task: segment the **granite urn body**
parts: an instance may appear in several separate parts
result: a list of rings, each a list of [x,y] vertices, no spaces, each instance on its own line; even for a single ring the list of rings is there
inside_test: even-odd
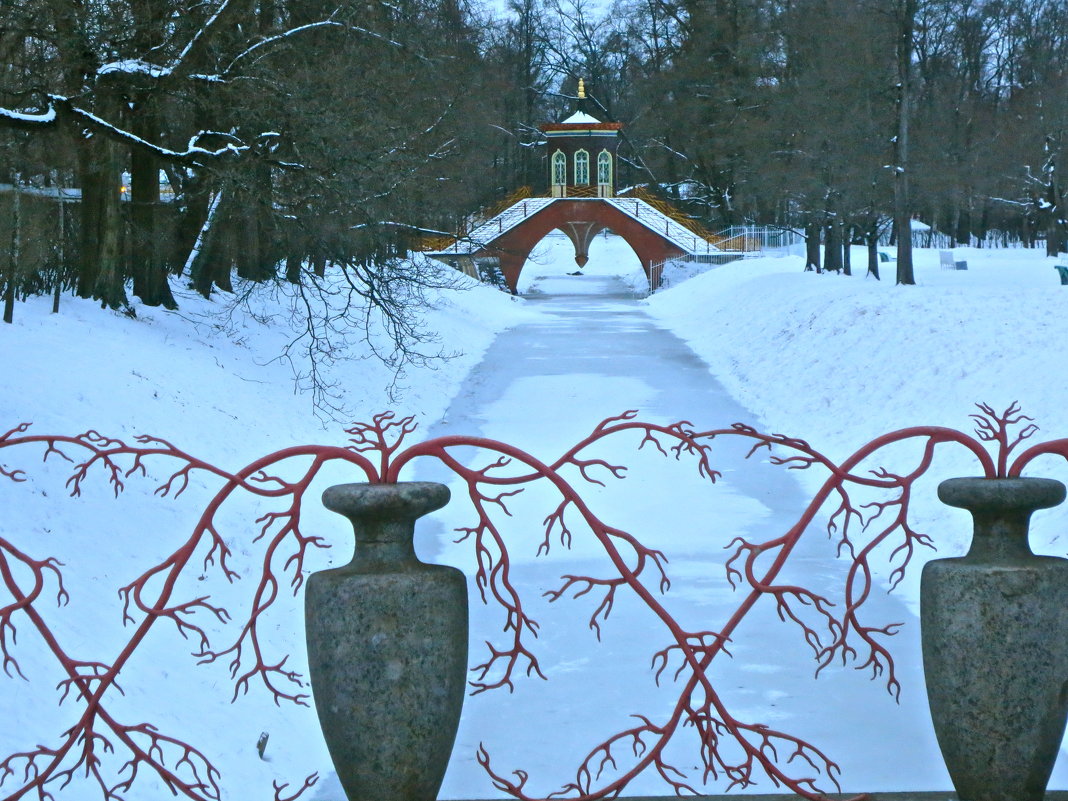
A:
[[[463,701],[466,674],[468,617],[466,579],[456,568],[421,563],[414,553],[413,538],[415,519],[447,504],[450,490],[442,484],[411,482],[394,484],[350,484],[331,487],[323,495],[324,506],[351,520],[357,541],[352,563],[313,574],[308,580],[305,601],[306,632],[312,690],[319,719],[336,770],[349,801],[435,801],[452,750]]]
[[[920,612],[924,669],[935,733],[960,801],[1042,801],[1065,729],[1068,695],[1068,559],[1033,554],[1028,543],[1028,524],[1033,511],[1058,505],[1066,495],[1061,482],[1038,478],[981,479],[964,478],[942,482],[937,492],[945,504],[970,510],[975,524],[971,548],[964,557],[929,561],[922,573]]]

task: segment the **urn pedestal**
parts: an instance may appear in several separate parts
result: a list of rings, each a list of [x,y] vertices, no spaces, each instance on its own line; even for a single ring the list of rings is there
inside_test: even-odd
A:
[[[1041,801],[1057,756],[1068,712],[1068,559],[1035,555],[1028,545],[1028,525],[1032,511],[1057,505],[1065,498],[1065,486],[1058,481],[1036,478],[986,479],[961,478],[943,482],[937,490],[943,503],[971,511],[974,522],[973,544],[965,557],[931,560],[923,570],[921,588],[921,630],[924,670],[935,732],[958,797],[963,801]]]
[[[415,519],[447,504],[450,490],[441,484],[412,482],[393,484],[350,484],[331,487],[324,492],[323,505],[351,520],[357,542],[351,563],[313,574],[307,581],[305,605],[306,632],[312,690],[319,719],[338,777],[350,801],[435,801],[449,760],[461,712],[466,680],[468,614],[465,574],[455,568],[422,563],[416,557],[412,541]]]

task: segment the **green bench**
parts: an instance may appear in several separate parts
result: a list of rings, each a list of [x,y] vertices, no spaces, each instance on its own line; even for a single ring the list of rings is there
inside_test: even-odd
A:
[[[1068,286],[1068,265],[1055,265],[1055,269],[1058,271],[1061,285]]]

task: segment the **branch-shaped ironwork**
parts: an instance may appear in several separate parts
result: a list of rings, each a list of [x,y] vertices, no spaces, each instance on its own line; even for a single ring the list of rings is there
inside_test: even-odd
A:
[[[25,423],[0,436],[0,448],[33,445],[44,446],[44,459],[54,455],[74,464],[67,488],[78,496],[93,467],[99,465],[117,497],[131,476],[148,476],[147,462],[170,461],[178,465],[155,490],[159,495],[180,495],[194,472],[205,472],[223,480],[223,486],[204,510],[192,533],[175,551],[120,589],[124,623],[133,629],[127,642],[111,661],[78,659],[69,652],[36,608],[50,575],[57,584],[57,599],[62,603],[68,599],[58,561],[30,557],[5,539],[0,539],[0,578],[12,601],[0,608],[0,652],[6,672],[21,674],[15,654],[17,613],[29,620],[67,675],[59,684],[62,700],[72,698],[84,707],[76,723],[61,735],[59,744],[17,753],[0,762],[0,783],[22,772],[23,784],[10,799],[35,791],[40,798],[51,798],[50,787],[67,785],[78,770],[98,783],[104,798],[124,798],[143,769],[155,774],[172,792],[196,799],[219,799],[218,771],[207,757],[194,746],[147,723],[127,724],[111,716],[107,701],[128,661],[156,623],[167,620],[183,638],[195,641],[194,655],[203,663],[229,656],[235,696],[256,678],[275,700],[305,703],[302,676],[286,668],[288,653],[273,657],[260,632],[260,622],[278,596],[279,574],[289,569],[294,593],[301,587],[307,549],[327,545],[321,538],[300,533],[300,509],[304,494],[324,463],[343,460],[371,479],[378,478],[373,463],[348,448],[311,446],[285,449],[269,455],[232,474],[196,458],[155,437],[138,437],[133,445],[92,431],[73,437],[29,434]],[[230,620],[229,612],[205,595],[183,599],[176,594],[179,579],[198,553],[204,570],[214,566],[222,578],[230,582],[238,576],[228,563],[231,554],[215,520],[219,508],[238,490],[267,499],[290,498],[287,510],[265,514],[258,539],[265,540],[264,556],[250,611],[230,646],[213,650],[210,632],[201,617],[222,625]],[[117,783],[110,783],[101,768],[102,756],[122,746],[127,755]],[[311,459],[301,478],[289,482],[268,472],[285,461]],[[29,571],[30,582],[23,587],[12,568],[16,564]],[[4,470],[6,477],[23,481],[23,471]],[[288,798],[295,798],[311,785],[306,783]],[[81,462],[68,454],[81,449]]]
[[[305,704],[304,678],[291,669],[263,625],[280,594],[285,574],[293,593],[302,588],[307,553],[328,543],[299,529],[304,496],[325,465],[342,461],[371,483],[396,482],[405,466],[427,456],[450,468],[464,486],[475,520],[457,532],[473,548],[475,588],[503,611],[503,642],[487,641],[487,657],[473,667],[472,692],[512,687],[521,675],[545,678],[535,650],[539,629],[511,575],[511,544],[499,520],[511,517],[510,500],[533,483],[547,483],[559,497],[543,520],[537,555],[586,535],[597,541],[612,566],[602,575],[565,574],[547,596],[550,602],[589,596],[594,601],[588,624],[598,639],[621,593],[631,593],[649,608],[667,637],[650,655],[654,681],[670,680],[679,692],[671,712],[658,721],[636,710],[633,724],[590,749],[554,796],[584,801],[615,796],[642,771],[652,771],[679,794],[695,794],[710,781],[721,781],[729,789],[750,787],[761,775],[805,798],[822,799],[822,783],[838,789],[838,765],[818,747],[781,730],[734,716],[712,682],[710,666],[736,637],[739,625],[757,603],[770,602],[780,618],[794,626],[814,655],[816,675],[835,660],[868,671],[896,696],[901,690],[887,642],[900,624],[867,621],[864,608],[875,583],[874,559],[885,553],[892,587],[901,581],[918,548],[932,546],[931,538],[914,527],[909,515],[915,484],[929,469],[937,447],[964,446],[987,477],[1015,475],[1041,454],[1068,457],[1068,438],[1036,445],[1009,461],[1016,448],[1038,430],[1015,404],[1002,413],[980,404],[975,437],[940,426],[907,428],[876,438],[838,464],[801,439],[759,431],[743,424],[699,432],[689,421],[666,425],[642,422],[633,411],[606,419],[554,461],[546,461],[508,444],[477,437],[445,436],[408,446],[415,420],[386,413],[350,427],[347,447],[305,446],[282,449],[231,473],[199,459],[158,437],[140,436],[132,445],[91,430],[76,436],[32,434],[25,423],[0,436],[0,450],[34,445],[72,465],[67,488],[76,496],[92,474],[101,473],[117,497],[131,480],[149,478],[149,465],[169,465],[155,493],[178,498],[197,472],[222,482],[187,539],[174,552],[119,589],[130,639],[112,660],[74,658],[36,608],[47,598],[67,601],[61,565],[53,559],[34,557],[0,537],[0,579],[9,599],[0,606],[0,657],[6,674],[20,677],[15,636],[23,620],[35,629],[64,671],[60,698],[80,704],[80,717],[53,742],[0,760],[0,782],[21,781],[12,799],[34,792],[44,800],[81,770],[98,784],[105,799],[130,793],[141,770],[152,773],[176,794],[195,799],[218,799],[221,778],[207,756],[192,745],[145,722],[127,723],[110,716],[109,699],[132,655],[157,623],[166,622],[193,647],[198,662],[227,661],[235,695],[261,688],[277,703]],[[773,467],[826,471],[827,477],[790,529],[759,541],[736,536],[727,548],[726,578],[739,594],[738,606],[721,626],[689,630],[672,618],[665,594],[670,587],[666,554],[598,516],[579,488],[627,478],[627,468],[602,457],[597,448],[609,438],[632,437],[636,447],[695,465],[698,475],[714,483],[721,474],[712,467],[715,444],[730,437],[751,442],[749,455],[766,452]],[[228,583],[238,576],[217,513],[238,491],[277,504],[257,521],[263,554],[245,611],[235,619],[207,593],[185,597],[178,581],[193,563]],[[801,538],[823,512],[826,531],[849,566],[839,596],[782,580],[782,572]],[[496,787],[519,799],[533,800],[526,772],[498,773],[484,747],[477,755]],[[906,471],[866,467],[887,448],[909,441],[921,444],[919,457]],[[667,758],[667,745],[688,737],[699,756],[700,770],[692,776]],[[297,787],[275,782],[275,801],[293,801],[315,783],[314,773]],[[125,753],[118,783],[106,779],[100,765],[107,752]],[[0,477],[25,482],[25,471],[0,465]],[[300,465],[297,479],[283,479],[282,463]],[[481,464],[468,465],[457,453],[479,452]],[[218,629],[235,633],[217,646]]]

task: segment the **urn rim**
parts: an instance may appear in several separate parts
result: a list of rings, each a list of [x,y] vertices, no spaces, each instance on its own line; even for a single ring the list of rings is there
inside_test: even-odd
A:
[[[322,503],[328,509],[348,517],[419,517],[446,506],[451,496],[448,486],[435,482],[411,481],[409,482],[383,483],[359,482],[335,485],[327,488],[322,495]]]
[[[938,487],[938,497],[944,503],[950,506],[971,510],[994,511],[1030,511],[1054,507],[1065,501],[1066,489],[1063,483],[1055,479],[1036,477],[987,478],[982,477],[960,477],[942,481]]]

